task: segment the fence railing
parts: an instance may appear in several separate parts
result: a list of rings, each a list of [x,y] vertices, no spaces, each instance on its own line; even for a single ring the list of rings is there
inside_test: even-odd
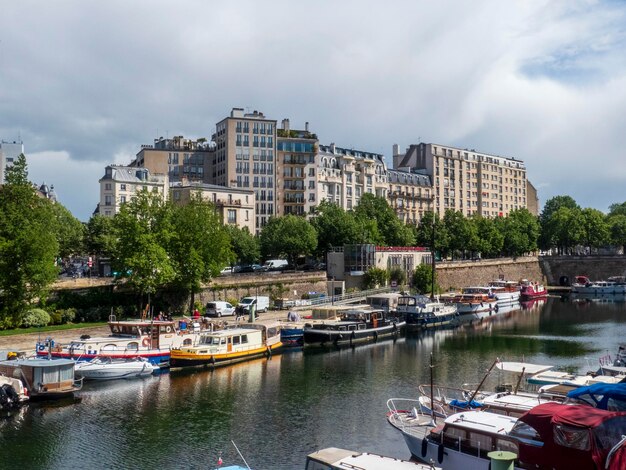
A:
[[[341,305],[353,303],[359,300],[363,300],[368,296],[378,294],[388,293],[392,291],[392,287],[385,287],[381,288],[373,289],[347,293],[342,295],[327,296],[311,299],[305,302],[304,301],[299,305],[293,306],[290,308],[296,310],[307,309],[313,307],[333,305]]]

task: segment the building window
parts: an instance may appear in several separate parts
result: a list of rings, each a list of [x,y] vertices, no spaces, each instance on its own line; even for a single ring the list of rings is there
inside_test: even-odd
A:
[[[121,204],[126,203],[126,197],[127,196],[123,195],[121,196],[120,197],[120,202]]]
[[[120,184],[120,190],[125,191],[126,189],[126,184]]]
[[[111,190],[111,183],[105,183],[105,190]]]
[[[107,195],[105,197],[105,205],[108,206],[112,205],[112,197],[113,196]]]
[[[236,224],[236,210],[233,209],[229,209],[227,212],[227,219],[229,224]]]

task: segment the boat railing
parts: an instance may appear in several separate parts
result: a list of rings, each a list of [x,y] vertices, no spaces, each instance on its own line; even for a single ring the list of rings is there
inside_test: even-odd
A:
[[[431,413],[426,413],[418,399],[402,398],[391,398],[387,400],[388,418],[392,424],[405,432],[417,426],[435,426],[435,418]]]

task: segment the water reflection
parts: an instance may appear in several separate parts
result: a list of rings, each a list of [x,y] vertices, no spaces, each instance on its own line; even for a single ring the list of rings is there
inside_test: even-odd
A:
[[[166,373],[141,380],[86,384],[77,402],[66,406],[29,405],[10,419],[0,420],[0,467],[59,468],[78,466],[85,468],[214,468],[220,453],[225,463],[242,463],[230,441],[235,441],[251,466],[256,469],[302,468],[307,453],[322,447],[338,446],[408,458],[409,454],[401,437],[385,421],[386,399],[395,396],[417,396],[417,385],[430,382],[429,354],[433,353],[435,382],[452,386],[479,382],[495,358],[550,364],[584,371],[601,355],[615,352],[626,333],[626,302],[551,298],[502,311],[483,321],[457,328],[414,333],[397,339],[339,349],[307,348],[214,370],[197,370]]]

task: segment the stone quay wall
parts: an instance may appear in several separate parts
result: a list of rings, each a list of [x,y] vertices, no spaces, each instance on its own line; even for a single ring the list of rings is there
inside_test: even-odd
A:
[[[203,305],[210,301],[217,300],[238,300],[245,296],[267,296],[280,298],[299,299],[308,292],[321,292],[326,293],[327,287],[326,272],[278,272],[231,275],[221,276],[215,279],[196,296]]]
[[[458,290],[463,287],[474,286],[485,286],[491,281],[501,279],[516,281],[523,279],[541,282],[545,282],[545,277],[536,256],[509,258],[503,258],[472,261],[455,261],[436,264],[437,280],[438,285],[443,291]]]
[[[574,280],[575,276],[580,275],[588,276],[591,281],[604,280],[612,276],[622,276],[626,275],[626,256],[622,255],[590,255],[588,256],[547,256],[539,258],[539,262],[546,277],[549,285],[559,285],[561,277],[567,277],[570,283]]]

